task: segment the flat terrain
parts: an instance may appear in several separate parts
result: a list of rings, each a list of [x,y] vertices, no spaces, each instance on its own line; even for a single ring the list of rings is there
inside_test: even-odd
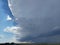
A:
[[[18,43],[20,44],[12,43],[6,43],[4,44],[0,44],[1,45],[60,45],[60,43],[53,44],[51,43],[52,44],[46,43],[38,43],[40,44],[34,43]]]

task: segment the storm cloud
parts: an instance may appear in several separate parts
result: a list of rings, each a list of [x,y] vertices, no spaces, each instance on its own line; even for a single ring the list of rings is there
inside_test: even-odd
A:
[[[17,24],[16,26],[18,26],[22,28],[22,30],[20,30],[20,35],[16,35],[16,38],[18,41],[21,41],[24,42],[24,41],[27,41],[27,42],[33,40],[32,42],[36,41],[35,42],[44,42],[44,41],[39,41],[44,39],[47,40],[48,38],[49,37],[49,41],[55,42],[53,40],[50,40],[52,35],[52,36],[53,39],[53,36],[55,36],[56,34],[59,35],[60,33],[59,33],[60,32],[60,29],[59,28],[58,29],[54,29],[55,27],[60,27],[60,0],[8,0],[8,1],[11,4],[10,9],[11,9],[12,13],[16,17],[17,20],[15,20]],[[35,37],[38,37],[35,40],[33,40]],[[43,39],[41,39],[41,35],[42,35]],[[59,38],[58,36],[54,39]],[[19,37],[17,38],[17,37]],[[58,34],[57,33],[58,33]],[[50,36],[50,37],[49,37]],[[45,38],[44,38],[45,37]]]

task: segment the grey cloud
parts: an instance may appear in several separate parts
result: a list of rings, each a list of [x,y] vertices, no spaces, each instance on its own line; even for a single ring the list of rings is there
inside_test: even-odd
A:
[[[54,29],[54,30],[50,32],[44,33],[37,37],[35,38],[43,37],[47,37],[51,36],[60,35],[60,28],[58,28]]]
[[[28,41],[26,42],[30,41],[39,42],[39,41],[34,41],[40,38],[41,41],[41,38],[43,38],[47,40],[46,38],[51,37],[53,38],[53,37],[58,35],[59,37],[60,33],[60,28],[57,28],[53,30],[53,31],[45,33],[40,34],[39,36],[33,37],[29,36],[23,37],[23,38],[19,40],[19,39],[16,40],[21,41]],[[50,40],[51,38],[48,39]],[[58,38],[57,36],[56,38]]]
[[[18,23],[17,26],[19,26],[23,28],[20,32],[21,33],[21,36],[20,35],[18,35],[19,36],[19,39],[18,40],[20,40],[20,41],[27,41],[34,38],[34,37],[38,37],[40,35],[46,33],[46,32],[52,32],[50,35],[54,35],[54,34],[57,34],[59,31],[57,31],[57,33],[55,33],[55,31],[52,30],[54,27],[59,26],[60,27],[60,0],[10,0],[11,5],[12,4],[12,7],[11,7],[12,9],[11,10],[13,14],[15,17],[19,19],[15,21]],[[37,42],[38,40],[36,40]],[[45,35],[46,36],[47,34]],[[22,36],[22,38],[21,37]],[[28,37],[30,37],[28,38]],[[22,40],[23,39],[23,40]]]

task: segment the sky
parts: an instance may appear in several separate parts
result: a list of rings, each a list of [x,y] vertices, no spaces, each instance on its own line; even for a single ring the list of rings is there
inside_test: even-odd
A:
[[[0,0],[0,43],[8,42],[12,39],[10,38],[13,37],[13,34],[9,32],[6,32],[5,28],[6,30],[6,28],[15,26],[16,22],[15,24],[14,17],[11,12],[9,7],[8,6],[8,1],[6,0]]]
[[[60,0],[0,0],[0,43],[9,42],[36,42],[34,43],[42,42],[55,43],[60,42]]]
[[[11,4],[10,8],[12,13],[17,19],[18,20],[14,20],[17,22],[17,26],[21,28],[22,29],[18,30],[19,32],[17,33],[21,33],[16,35],[16,40],[20,42],[49,42],[47,43],[51,42],[49,43],[55,43],[60,42],[60,0],[9,0],[10,5]]]

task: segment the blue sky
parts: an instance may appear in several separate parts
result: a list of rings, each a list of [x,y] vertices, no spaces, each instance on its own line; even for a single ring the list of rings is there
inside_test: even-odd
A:
[[[13,37],[13,34],[9,32],[5,32],[4,30],[6,27],[10,27],[15,25],[16,23],[15,24],[13,17],[14,19],[14,17],[11,12],[8,6],[8,1],[6,0],[0,0],[0,35],[4,36],[0,38],[0,42],[10,42],[8,41],[12,38],[10,37]]]

